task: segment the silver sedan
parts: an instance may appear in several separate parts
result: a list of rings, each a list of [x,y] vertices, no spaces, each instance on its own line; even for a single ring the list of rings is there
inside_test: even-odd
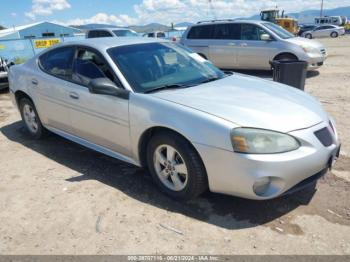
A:
[[[321,25],[323,26],[319,26],[310,31],[303,32],[302,36],[310,39],[315,38],[330,37],[335,38],[339,36],[341,36],[345,34],[345,30],[344,27],[340,27],[335,25]]]
[[[174,198],[184,200],[193,198],[208,190],[258,200],[270,199],[299,189],[320,177],[332,166],[339,153],[339,144],[334,122],[313,97],[300,91],[278,83],[238,74],[225,74],[203,58],[181,46],[163,40],[139,38],[103,38],[61,44],[38,55],[23,65],[11,67],[9,78],[11,95],[14,103],[19,109],[24,123],[32,137],[38,139],[48,130],[91,149],[138,166],[148,168],[155,182],[163,192]]]

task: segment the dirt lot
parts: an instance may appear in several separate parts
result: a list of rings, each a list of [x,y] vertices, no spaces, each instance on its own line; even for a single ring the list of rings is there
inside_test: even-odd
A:
[[[209,193],[196,200],[186,204],[174,202],[158,192],[150,179],[142,170],[86,149],[54,135],[38,142],[29,139],[17,113],[10,102],[8,94],[0,94],[0,254],[154,254],[158,253],[175,254],[350,254],[350,42],[350,36],[339,39],[323,40],[329,51],[327,63],[317,72],[311,73],[307,81],[306,91],[316,96],[337,121],[339,134],[343,144],[341,156],[332,172],[319,182],[316,190],[308,189],[291,196],[264,202],[252,201]],[[269,77],[265,72],[255,74]]]

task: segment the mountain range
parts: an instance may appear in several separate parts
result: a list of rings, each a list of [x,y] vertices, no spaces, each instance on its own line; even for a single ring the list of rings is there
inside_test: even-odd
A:
[[[154,31],[167,31],[171,29],[171,26],[158,23],[151,23],[146,25],[136,25],[127,27],[139,33],[142,33]],[[320,16],[320,10],[307,10],[296,13],[287,13],[286,16],[293,17],[297,19],[302,23],[312,23],[314,17]],[[345,7],[341,7],[333,9],[327,9],[323,10],[323,16],[345,16],[350,18],[350,6]],[[115,28],[119,26],[114,25],[102,24],[88,24],[86,25],[72,26],[80,29],[84,31],[91,29],[111,27]],[[188,22],[181,22],[183,23],[178,23],[173,26],[175,27],[187,27],[193,24]],[[249,17],[241,18],[244,19],[251,19],[260,20],[260,15],[259,14]]]

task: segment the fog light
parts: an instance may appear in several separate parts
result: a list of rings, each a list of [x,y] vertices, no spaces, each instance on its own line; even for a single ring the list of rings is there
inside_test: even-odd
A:
[[[254,193],[259,196],[263,196],[269,188],[271,181],[270,177],[261,177],[254,183],[253,188]]]

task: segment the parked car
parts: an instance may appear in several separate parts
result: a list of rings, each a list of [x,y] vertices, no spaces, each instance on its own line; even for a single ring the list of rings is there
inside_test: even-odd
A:
[[[314,38],[329,37],[335,38],[342,35],[345,35],[345,31],[344,27],[342,27],[334,25],[323,25],[317,27],[312,30],[304,32],[302,35],[304,37],[310,39]]]
[[[89,38],[111,37],[138,37],[138,35],[135,31],[125,28],[103,28],[101,29],[94,29],[90,30],[86,33],[86,37]]]
[[[299,29],[298,36],[302,36],[304,32],[309,31],[311,31],[317,27],[317,25],[300,25]]]
[[[7,61],[1,57],[0,58],[0,90],[2,90],[8,88],[8,68]]]
[[[143,35],[143,37],[156,38],[166,38],[166,36],[165,32],[161,31],[153,31],[155,32],[150,32]]]
[[[170,196],[179,199],[189,199],[199,195],[206,190],[258,200],[268,199],[292,192],[314,181],[324,174],[338,156],[340,147],[334,122],[315,98],[301,91],[282,84],[239,74],[225,74],[209,62],[186,48],[166,40],[138,38],[103,38],[64,43],[44,51],[22,65],[12,67],[9,76],[11,98],[19,110],[29,134],[38,140],[48,130],[91,149],[138,166],[147,167],[159,188]]]
[[[315,69],[321,66],[326,58],[326,49],[321,43],[303,38],[296,37],[281,27],[273,23],[262,21],[240,20],[229,20],[225,21],[219,20],[220,21],[200,22],[191,26],[187,30],[184,34],[180,42],[202,56],[214,63],[217,67],[227,69],[251,69],[270,70],[271,67],[269,62],[273,60],[303,60],[308,62],[308,69]]]

